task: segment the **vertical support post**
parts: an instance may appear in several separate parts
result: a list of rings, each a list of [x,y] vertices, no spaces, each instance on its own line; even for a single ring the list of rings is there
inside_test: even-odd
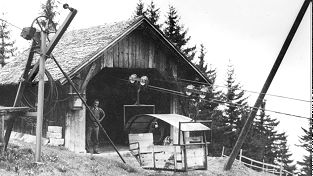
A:
[[[264,173],[264,160],[263,158],[262,165],[262,170]]]
[[[156,169],[156,165],[155,160],[156,162],[155,154],[154,147],[152,148],[153,152],[152,151],[153,159],[153,165],[154,169]]]
[[[242,149],[240,149],[239,161],[241,162],[242,158]]]
[[[181,139],[181,122],[179,122],[179,126],[178,135],[178,144],[181,145],[181,141],[180,143]]]
[[[207,164],[207,142],[206,138],[205,131],[203,131],[204,149],[205,150],[204,153],[205,157],[204,155],[205,158],[204,163],[204,168],[206,171],[208,167]]]
[[[240,149],[243,144],[251,125],[260,105],[262,104],[263,100],[278,69],[284,57],[293,38],[307,9],[309,5],[311,0],[305,0],[295,20],[291,29],[286,38],[284,43],[280,51],[270,72],[257,99],[242,129],[234,147],[224,167],[224,170],[230,170],[233,163],[235,159],[238,154]]]
[[[137,92],[137,100],[135,104],[138,105],[140,104],[140,94],[141,88],[140,83],[136,83],[138,84],[137,87],[138,85]]]
[[[222,150],[221,158],[222,157],[224,157],[224,151],[225,149],[223,145]]]
[[[280,168],[279,176],[282,176],[283,172],[283,167],[281,163]]]
[[[37,115],[36,132],[36,147],[35,160],[36,162],[40,162],[41,154],[41,148],[42,130],[43,118],[44,98],[44,83],[45,65],[45,61],[46,55],[45,57],[46,49],[46,34],[43,30],[41,33],[41,56],[39,62],[39,70],[38,74],[39,78],[38,91],[38,101],[37,99],[38,105]]]
[[[173,146],[174,148],[174,172],[178,171],[177,170],[177,154],[176,147],[178,146]]]
[[[183,142],[184,152],[184,159],[185,171],[187,171],[187,166],[188,168],[187,161],[187,153],[186,146],[185,133],[186,132],[182,131]]]

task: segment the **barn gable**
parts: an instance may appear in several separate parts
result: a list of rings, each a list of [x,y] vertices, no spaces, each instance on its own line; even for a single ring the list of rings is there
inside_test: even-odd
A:
[[[53,52],[53,54],[66,73],[72,77],[76,76],[81,72],[85,72],[89,70],[93,62],[97,61],[100,67],[96,72],[100,71],[103,67],[128,68],[153,68],[157,67],[162,68],[167,68],[162,65],[156,65],[159,64],[166,64],[166,62],[159,61],[158,58],[165,58],[156,54],[160,54],[152,48],[155,48],[153,40],[163,44],[163,47],[180,59],[178,62],[189,65],[189,68],[192,73],[200,76],[203,80],[208,81],[204,75],[177,49],[166,38],[161,31],[157,29],[144,17],[139,17],[126,21],[119,22],[111,25],[105,25],[82,29],[66,32],[57,45]],[[26,61],[28,52],[27,50],[23,52],[0,70],[0,85],[13,84],[17,84],[24,68]],[[67,82],[55,64],[50,58],[46,62],[46,68],[51,74],[54,79],[59,81],[63,84]],[[139,41],[143,45],[139,46],[132,46],[132,43],[136,43]],[[33,63],[37,61],[39,56],[35,55]],[[145,52],[138,55],[134,55],[135,52]],[[141,35],[143,31],[146,36]],[[131,61],[135,58],[135,62]]]

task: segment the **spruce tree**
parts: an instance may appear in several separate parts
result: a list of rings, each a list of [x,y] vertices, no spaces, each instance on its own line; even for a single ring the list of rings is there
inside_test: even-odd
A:
[[[228,66],[227,73],[227,78],[226,89],[227,90],[222,93],[222,100],[227,103],[225,105],[226,107],[224,111],[224,117],[225,123],[226,125],[231,127],[231,131],[228,134],[228,140],[226,146],[226,147],[231,148],[234,146],[242,126],[243,122],[246,118],[247,114],[247,104],[244,90],[241,90],[241,86],[240,83],[237,83],[234,76],[234,70],[233,65],[229,64]]]
[[[138,0],[140,1],[137,3],[136,9],[134,13],[134,17],[142,16],[146,14],[146,11],[144,9],[144,2],[143,4],[142,0]]]
[[[177,11],[173,6],[169,6],[169,11],[167,14],[167,18],[165,22],[165,26],[166,25],[163,31],[166,37],[173,43],[176,48],[183,52],[190,61],[194,60],[196,46],[189,47],[188,44],[189,41],[191,37],[189,36],[188,38],[187,34],[187,30],[184,29],[184,26],[179,23],[180,18],[177,13]]]
[[[300,146],[304,148],[308,153],[304,156],[303,161],[298,162],[298,163],[301,167],[301,171],[299,174],[299,176],[311,176],[312,174],[312,123],[310,119],[310,125],[308,130],[303,128],[302,129],[304,133],[304,135],[300,137],[301,146],[300,144]]]
[[[200,52],[198,57],[199,61],[199,62],[196,66],[208,79],[210,84],[206,85],[208,87],[208,91],[205,98],[206,101],[202,101],[204,102],[200,104],[201,115],[205,117],[200,117],[200,119],[207,119],[211,116],[213,112],[219,104],[219,102],[215,101],[220,99],[221,91],[219,91],[217,90],[215,85],[216,73],[216,69],[211,68],[213,67],[208,68],[208,65],[203,61],[205,61],[206,49],[203,44],[200,44]]]
[[[212,120],[212,124],[208,124],[212,131],[207,133],[207,140],[211,142],[209,146],[209,155],[214,156],[220,156],[223,143],[223,134],[225,130],[225,126],[221,120],[222,112],[216,108],[219,106],[219,102],[215,100],[219,100],[221,95],[221,91],[217,90],[215,84],[216,74],[216,70],[209,66],[204,62],[205,60],[206,50],[203,44],[200,44],[200,49],[198,58],[199,62],[195,66],[209,79],[209,84],[205,85],[196,85],[199,86],[206,86],[208,89],[208,93],[207,91],[206,96],[202,101],[198,102],[198,112],[193,112],[193,116],[197,116],[196,119],[201,120]]]
[[[45,4],[41,4],[41,8],[42,10],[41,15],[46,16],[48,19],[48,30],[54,32],[57,30],[57,26],[58,24],[55,19],[58,14],[59,14],[56,10],[56,9],[58,6],[56,5],[54,0],[47,0]],[[44,27],[46,24],[45,20],[42,20],[41,23]]]
[[[8,59],[12,56],[14,56],[15,50],[16,52],[16,47],[14,47],[15,42],[11,40],[9,27],[5,20],[3,19],[1,20],[0,21],[0,63],[2,67],[6,64]],[[1,15],[4,16],[4,14]]]
[[[258,115],[256,117],[252,126],[248,132],[247,137],[247,138],[244,142],[242,149],[244,149],[244,155],[253,159],[260,161],[264,161],[266,146],[268,138],[269,131],[266,130],[266,126],[268,126],[267,121],[268,123],[267,118],[269,121],[269,115],[268,117],[265,113],[265,99],[261,105],[261,108]]]
[[[152,0],[146,11],[147,17],[153,25],[159,29],[160,29],[161,26],[158,23],[158,22],[160,15],[160,8],[156,8],[153,0]]]
[[[289,148],[287,145],[287,137],[285,133],[281,133],[277,135],[276,146],[277,146],[276,151],[277,156],[276,157],[276,164],[282,164],[283,168],[292,173],[294,172],[296,168],[295,165],[292,165],[293,160],[290,159],[291,155],[293,155],[289,152]]]

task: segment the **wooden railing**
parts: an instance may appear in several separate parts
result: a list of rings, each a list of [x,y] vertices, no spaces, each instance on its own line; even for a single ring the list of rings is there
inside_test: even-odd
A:
[[[241,148],[239,155],[239,159],[236,160],[238,160],[247,166],[256,170],[261,170],[261,171],[270,173],[281,176],[293,176],[294,174],[284,169],[282,165],[276,165],[270,164],[252,159],[248,157],[242,155],[242,150]],[[223,145],[222,152],[222,157],[227,157],[227,155],[225,153],[225,148]]]

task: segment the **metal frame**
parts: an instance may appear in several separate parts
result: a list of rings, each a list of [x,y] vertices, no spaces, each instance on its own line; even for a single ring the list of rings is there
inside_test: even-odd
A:
[[[187,159],[187,151],[186,146],[203,145],[204,147],[205,158],[204,161],[204,167],[198,169],[202,169],[207,170],[207,148],[208,150],[207,144],[210,144],[210,142],[207,142],[205,132],[204,130],[200,131],[201,133],[202,131],[203,140],[202,138],[202,143],[200,143],[186,144],[185,132],[187,132],[181,130],[181,126],[182,124],[193,123],[212,123],[212,120],[200,120],[196,121],[184,122],[179,122],[178,141],[178,146],[179,146],[183,147],[184,157],[184,166],[186,172],[188,170]],[[183,144],[181,144],[181,132],[182,132]],[[187,131],[189,132],[191,132],[192,131]],[[212,130],[211,128],[210,130]]]

